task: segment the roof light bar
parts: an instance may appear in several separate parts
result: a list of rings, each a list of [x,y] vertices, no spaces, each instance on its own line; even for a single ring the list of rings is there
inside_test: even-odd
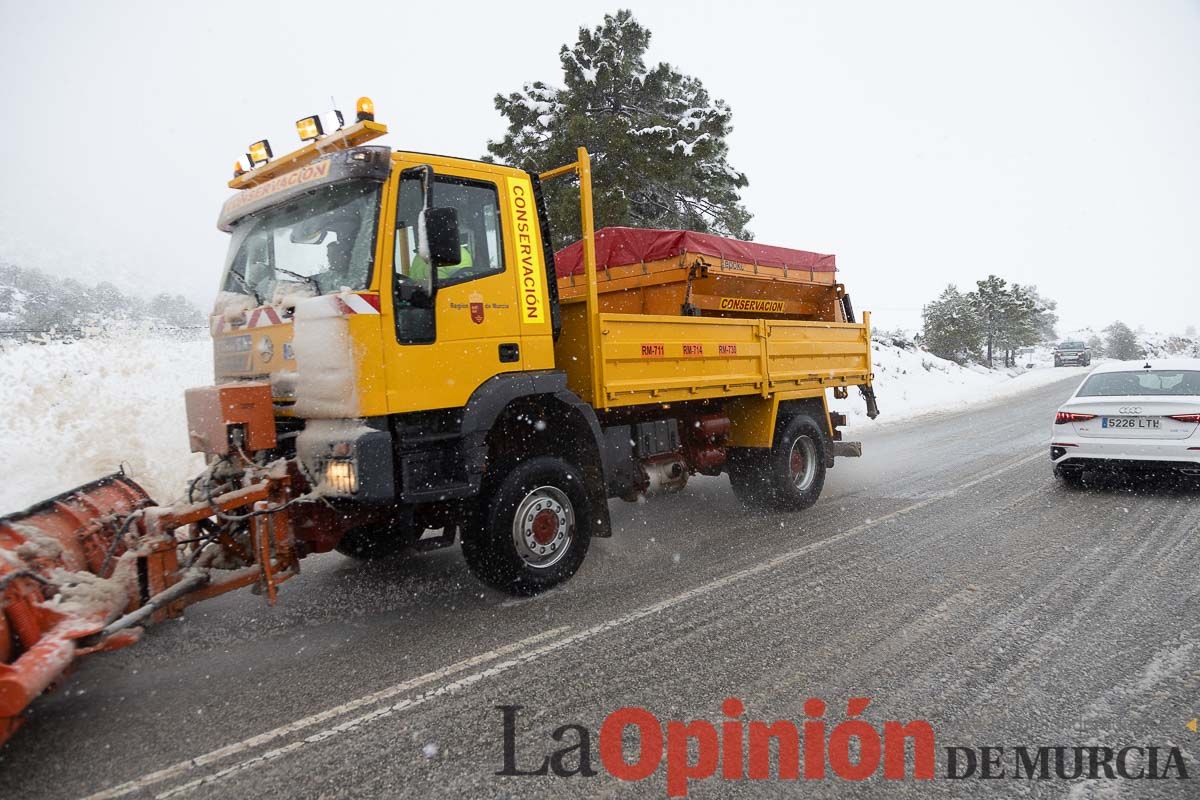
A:
[[[267,138],[250,144],[247,156],[252,169],[260,165],[268,162],[273,156],[273,152]]]
[[[324,135],[323,127],[319,115],[312,115],[296,121],[295,125],[300,139],[303,141],[313,141]]]
[[[373,101],[368,97],[364,96],[359,98],[356,103],[356,107],[357,121],[374,121],[375,117],[375,109]]]

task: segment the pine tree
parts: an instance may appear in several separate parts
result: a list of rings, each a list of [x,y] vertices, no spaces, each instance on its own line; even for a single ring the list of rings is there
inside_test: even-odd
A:
[[[665,62],[648,69],[645,58],[652,33],[640,25],[629,10],[620,10],[592,29],[580,28],[575,45],[560,47],[563,86],[537,81],[526,84],[521,91],[495,97],[496,107],[508,121],[505,138],[487,143],[488,158],[535,172],[575,160],[575,147],[586,146],[593,157],[594,211],[597,227],[618,225],[686,229],[751,239],[752,235],[745,227],[751,217],[740,201],[739,190],[747,186],[747,178],[728,164],[726,136],[731,132],[732,110],[721,100],[712,100],[699,79],[681,74]],[[562,247],[578,236],[579,222],[578,198],[570,185],[559,181],[547,185],[547,199],[555,247]]]
[[[182,328],[195,327],[203,324],[204,318],[199,309],[185,297],[179,294],[160,293],[150,300],[147,306],[147,314],[168,326]]]
[[[986,346],[986,365],[992,368],[994,352],[998,339],[1004,336],[1004,330],[1007,316],[1012,310],[1013,300],[1006,281],[994,275],[989,275],[986,280],[977,281],[977,289],[966,295],[979,317],[982,328],[982,333]]]
[[[1006,367],[1014,366],[1016,352],[1019,348],[1054,339],[1057,316],[1054,312],[1056,305],[1054,301],[1041,297],[1035,286],[1024,286],[1014,283],[1002,302],[1003,311],[997,327],[996,344],[1004,350],[1004,363]]]
[[[966,296],[959,292],[956,286],[951,283],[942,293],[939,298],[924,306],[922,345],[933,354],[960,363],[979,359],[979,346],[982,336],[982,328],[977,312]]]
[[[1019,287],[1027,295],[1032,305],[1032,316],[1031,325],[1034,338],[1021,344],[1030,345],[1042,342],[1053,342],[1057,337],[1058,316],[1056,312],[1057,302],[1051,299],[1043,297],[1034,285]]]
[[[1105,354],[1109,357],[1121,360],[1131,360],[1143,358],[1144,352],[1132,330],[1122,322],[1116,321],[1105,329],[1106,339]]]

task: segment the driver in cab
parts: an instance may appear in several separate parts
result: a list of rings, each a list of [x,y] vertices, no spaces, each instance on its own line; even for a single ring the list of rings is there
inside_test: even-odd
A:
[[[470,268],[474,265],[470,247],[465,243],[466,237],[465,232],[460,229],[460,240],[465,241],[460,247],[460,260],[458,264],[439,267],[437,271],[437,276],[439,283],[449,280],[461,270]],[[408,277],[419,283],[423,283],[427,280],[429,272],[429,264],[421,254],[417,253],[413,257],[409,268]]]

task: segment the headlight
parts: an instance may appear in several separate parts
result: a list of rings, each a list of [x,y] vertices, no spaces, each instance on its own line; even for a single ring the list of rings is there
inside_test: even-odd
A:
[[[347,460],[331,460],[326,463],[324,478],[324,482],[330,490],[338,494],[354,494],[357,490],[357,479],[355,462]]]

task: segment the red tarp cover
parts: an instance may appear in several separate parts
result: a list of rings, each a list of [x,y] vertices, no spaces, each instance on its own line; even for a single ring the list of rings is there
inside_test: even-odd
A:
[[[685,252],[743,263],[819,272],[836,272],[835,256],[744,241],[690,231],[611,227],[597,231],[595,237],[597,269],[654,261],[675,257]],[[556,253],[556,271],[559,278],[583,273],[582,242],[578,241]]]

